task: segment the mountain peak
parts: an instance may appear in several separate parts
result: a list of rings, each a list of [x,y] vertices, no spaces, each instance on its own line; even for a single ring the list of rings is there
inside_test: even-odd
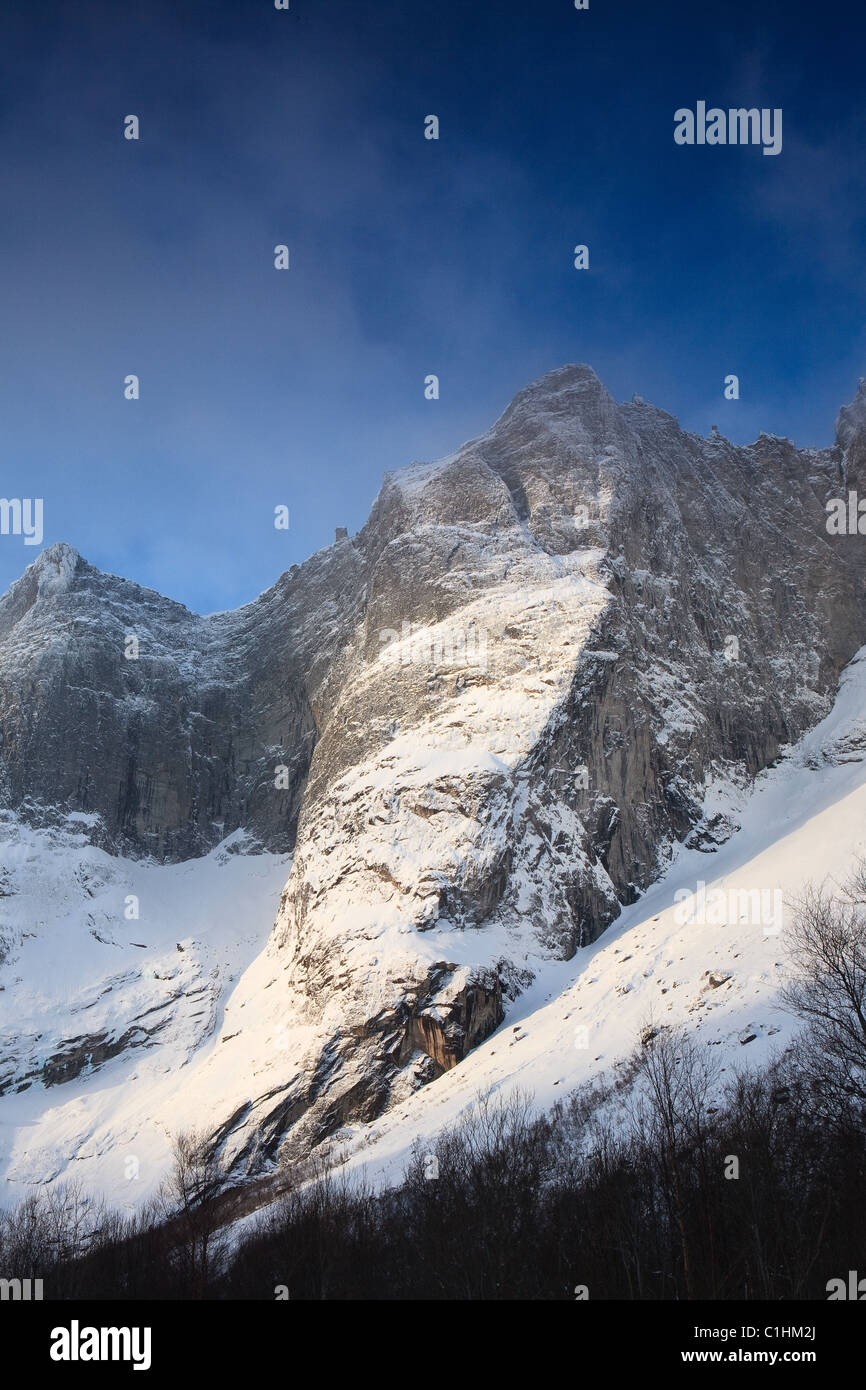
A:
[[[81,561],[81,556],[75,548],[64,542],[57,542],[45,548],[37,557],[32,567],[37,579],[39,595],[64,592],[71,586],[77,568]]]
[[[79,552],[72,546],[62,541],[53,543],[42,550],[33,563],[37,569],[71,563],[76,563],[82,558]]]
[[[66,542],[58,542],[44,548],[0,597],[0,603],[7,614],[25,612],[40,598],[65,592],[71,587],[77,569],[85,563],[77,550]]]
[[[487,435],[515,440],[534,434],[539,427],[573,438],[607,438],[620,434],[622,427],[616,403],[591,366],[584,363],[574,363],[552,370],[519,391]]]
[[[860,377],[857,391],[852,401],[841,408],[835,424],[835,434],[836,442],[844,451],[849,448],[854,439],[866,433],[866,378]]]
[[[540,404],[566,405],[573,409],[583,400],[604,399],[613,403],[612,398],[592,367],[585,363],[571,363],[549,371],[517,393],[505,414],[519,403],[530,401]]]

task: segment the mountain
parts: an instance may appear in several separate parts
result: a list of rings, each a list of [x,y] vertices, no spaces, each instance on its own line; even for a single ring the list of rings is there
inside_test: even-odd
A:
[[[257,1170],[283,1150],[300,1153],[349,1124],[372,1121],[457,1065],[501,1024],[508,1006],[556,961],[570,961],[661,876],[681,843],[706,857],[737,830],[735,810],[707,799],[711,786],[748,783],[829,713],[842,670],[866,641],[863,539],[827,532],[827,501],[865,488],[866,388],[840,412],[833,446],[815,451],[763,433],[747,448],[682,431],[674,418],[637,398],[618,406],[588,366],[566,366],[522,391],[490,430],[445,459],[387,475],[363,531],[337,540],[239,611],[202,618],[152,592],[92,568],[68,546],[50,546],[0,601],[0,718],[5,896],[0,901],[0,1090],[28,1096],[86,1082],[86,1113],[67,1145],[116,1146],[107,1078],[137,1069],[139,1098],[122,1142],[141,1145],[147,1124],[168,1128],[196,1112],[239,1172]],[[22,864],[62,863],[77,876],[61,913],[41,905],[33,938],[60,959],[89,938],[66,1008],[45,1011],[32,973],[41,957],[19,909],[29,886]],[[202,902],[230,875],[233,929],[223,921],[216,950],[199,900],[173,946],[147,894],[179,872],[200,884]],[[292,855],[267,943],[262,942],[261,901],[246,903],[244,862],[260,861],[262,882]],[[190,1075],[156,1079],[179,1065],[179,1037]],[[155,973],[164,1011],[150,1016]]]

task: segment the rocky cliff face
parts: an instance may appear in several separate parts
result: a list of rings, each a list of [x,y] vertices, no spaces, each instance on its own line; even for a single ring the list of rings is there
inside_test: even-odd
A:
[[[352,619],[362,591],[356,558],[348,543],[311,559],[300,578],[296,567],[259,599],[237,611],[203,618],[153,592],[90,567],[69,545],[48,547],[0,601],[0,724],[3,804],[38,822],[72,811],[97,815],[96,839],[114,852],[174,860],[204,853],[241,825],[269,848],[285,848],[293,842],[302,792],[316,739],[316,717],[312,704],[333,650]]]
[[[656,877],[677,838],[712,847],[727,829],[701,820],[706,778],[731,764],[752,775],[826,712],[841,668],[866,639],[863,538],[827,534],[825,502],[866,483],[866,393],[841,411],[835,446],[816,452],[764,434],[747,448],[682,432],[674,418],[638,399],[618,406],[587,366],[556,370],[519,394],[492,429],[442,461],[387,476],[364,530],[313,557],[244,609],[204,619],[131,583],[98,573],[65,545],[46,550],[0,603],[0,715],[4,805],[33,820],[71,811],[96,812],[96,836],[110,849],[171,859],[200,854],[239,826],[270,848],[297,847],[265,961],[241,988],[242,1001],[290,1039],[228,1080],[220,1143],[249,1164],[274,1155],[282,1143],[310,1144],[351,1118],[365,1118],[452,1066],[501,1020],[502,1000],[531,978],[533,957],[572,955]],[[125,656],[128,636],[139,637],[139,659]],[[231,1056],[220,1049],[210,1066],[231,1069]]]

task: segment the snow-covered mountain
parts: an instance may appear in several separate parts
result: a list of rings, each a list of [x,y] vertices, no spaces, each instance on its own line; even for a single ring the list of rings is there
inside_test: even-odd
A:
[[[669,927],[671,883],[716,878],[726,855],[737,872],[784,839],[784,798],[825,797],[834,855],[853,854],[856,836],[835,822],[837,802],[859,794],[859,675],[830,714],[841,671],[866,640],[863,538],[827,533],[827,500],[865,488],[866,390],[841,412],[833,447],[808,451],[766,434],[746,448],[683,432],[672,417],[638,400],[618,406],[587,366],[561,368],[519,394],[493,428],[446,459],[387,476],[366,527],[291,570],[251,605],[207,618],[90,566],[66,545],[49,547],[0,601],[0,733],[2,737],[0,927],[0,1152],[10,1186],[78,1169],[111,1192],[134,1168],[139,1194],[157,1180],[171,1129],[202,1123],[241,1172],[360,1125],[414,1123],[471,1083],[529,1068],[531,1090],[569,1082],[614,1055],[649,993],[675,987],[694,1024],[763,1028],[780,950],[757,919],[719,939],[716,923]],[[579,982],[583,1007],[608,1020],[607,1041],[560,1064],[561,993]],[[812,860],[798,851],[761,862],[755,888],[787,894]],[[809,731],[829,714],[832,748],[852,751],[809,765]],[[693,970],[727,973],[731,942],[744,962],[708,991]],[[505,1038],[501,1021],[534,1012],[533,1030]],[[750,791],[750,782],[794,744],[799,748]],[[745,1020],[736,1011],[751,989],[761,995]],[[621,980],[616,955],[640,961]],[[626,905],[615,932],[592,944]]]

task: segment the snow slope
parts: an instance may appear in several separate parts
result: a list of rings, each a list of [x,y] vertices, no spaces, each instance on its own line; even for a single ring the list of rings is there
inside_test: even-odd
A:
[[[6,819],[0,851],[3,881],[30,885],[30,907],[38,905],[37,926],[14,945],[15,924],[1,917],[11,951],[0,977],[4,990],[27,979],[28,1033],[16,1050],[22,1067],[48,1052],[48,1041],[108,1029],[133,1017],[166,1020],[153,1038],[62,1085],[45,1089],[40,1082],[0,1098],[2,1200],[14,1201],[35,1184],[74,1176],[118,1205],[132,1207],[154,1191],[168,1158],[170,1131],[188,1125],[208,1126],[223,1115],[233,1091],[242,1096],[250,1067],[278,1069],[290,1042],[277,989],[279,960],[265,945],[286,871],[286,857],[243,854],[237,835],[204,859],[168,867],[115,860],[76,839],[74,827],[53,840]],[[503,1025],[455,1068],[411,1094],[371,1124],[346,1127],[336,1136],[351,1169],[362,1169],[375,1181],[397,1180],[413,1146],[465,1113],[480,1093],[522,1088],[542,1108],[628,1054],[645,1022],[683,1024],[719,1053],[724,1068],[765,1059],[791,1036],[794,1024],[777,1004],[791,904],[806,882],[845,877],[856,855],[866,853],[866,647],[845,670],[832,712],[750,787],[720,780],[707,787],[707,821],[720,815],[740,826],[715,852],[680,846],[667,872],[596,941],[565,962],[525,954],[535,980],[509,1008]],[[737,890],[782,891],[785,908],[779,934],[767,932],[750,899],[731,900]],[[728,895],[723,920],[686,923],[684,917],[701,882]],[[140,897],[141,919],[126,923],[119,909],[128,892]],[[201,998],[196,1014],[173,1005],[182,995]],[[0,992],[0,1033],[9,1026]]]
[[[71,816],[66,830],[37,831],[7,814],[0,823],[0,943],[0,1006],[0,1137],[1,1203],[17,1200],[31,1185],[79,1176],[86,1187],[124,1206],[152,1194],[169,1156],[169,1131],[196,1120],[195,1087],[190,1075],[226,1037],[225,1008],[235,982],[266,945],[291,857],[250,853],[239,831],[205,857],[170,866],[116,858],[93,846]],[[61,1084],[43,1085],[45,1065],[58,1082],[64,1068],[79,1073]],[[113,1044],[124,1050],[99,1064],[99,1049],[110,1052]],[[184,1098],[179,1110],[171,1111],[170,1098],[178,1093]]]

